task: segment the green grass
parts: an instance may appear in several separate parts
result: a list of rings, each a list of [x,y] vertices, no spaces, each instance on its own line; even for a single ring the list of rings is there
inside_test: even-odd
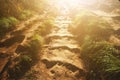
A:
[[[42,44],[43,46],[44,42],[43,39],[40,35],[37,34],[33,35],[30,39],[23,47],[23,48],[27,49],[23,51],[18,51],[21,52],[17,54],[21,55],[14,60],[17,64],[13,65],[15,66],[13,67],[9,70],[10,78],[11,79],[16,79],[17,80],[27,72],[31,67],[32,66],[37,62],[40,57],[39,54],[41,54]]]
[[[3,27],[7,29],[14,27],[15,25],[19,23],[19,19],[18,21],[15,17],[10,17],[6,18],[1,18],[0,21],[0,27]]]
[[[75,35],[77,36],[76,39],[79,43],[81,47],[81,55],[85,63],[87,68],[88,68],[87,79],[88,80],[119,80],[120,72],[120,51],[116,49],[115,49],[113,45],[109,43],[109,40],[110,36],[114,34],[114,31],[109,23],[101,17],[98,16],[88,11],[80,11],[79,15],[75,16],[73,20],[74,21],[72,26],[70,27],[70,31]]]
[[[18,18],[18,19],[22,20],[26,20],[28,18],[32,15],[32,12],[28,10],[23,10],[20,14]]]
[[[50,19],[44,21],[40,27],[39,25],[39,31],[38,32],[43,36],[44,36],[50,33],[52,28],[54,27],[53,21],[50,17]]]
[[[1,18],[0,21],[0,38],[1,38],[8,32],[14,29],[15,29],[15,25],[19,23],[19,19],[18,21],[15,17],[8,17],[6,18]]]
[[[19,23],[19,20],[14,17],[10,17],[8,18],[9,20],[9,24],[12,26],[14,26]]]
[[[89,68],[88,77],[87,76],[88,80],[101,80],[103,78],[109,80],[117,80],[119,79],[120,67],[120,51],[114,48],[112,45],[105,41],[97,42],[92,42],[92,41],[90,42],[86,41],[82,47],[82,53],[81,53],[84,58],[84,60],[86,63],[86,65],[87,63]]]

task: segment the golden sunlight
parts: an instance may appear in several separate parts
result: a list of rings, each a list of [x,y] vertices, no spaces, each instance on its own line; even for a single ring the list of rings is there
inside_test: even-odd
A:
[[[100,0],[51,0],[50,3],[53,1],[53,5],[55,5],[58,9],[59,11],[60,9],[60,13],[61,11],[64,15],[65,14],[69,11],[67,10],[70,10],[74,8],[85,7],[89,7],[89,5],[94,5]]]
[[[73,7],[75,6],[84,5],[90,5],[95,3],[99,1],[100,0],[58,0],[60,1],[56,0],[56,4],[58,4],[60,6],[66,6],[64,5]]]
[[[120,0],[0,0],[0,80],[120,80]]]

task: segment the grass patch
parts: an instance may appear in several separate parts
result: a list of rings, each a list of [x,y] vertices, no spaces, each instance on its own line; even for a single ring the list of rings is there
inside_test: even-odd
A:
[[[81,46],[82,50],[81,51],[81,55],[86,65],[86,67],[88,70],[87,76],[87,80],[119,80],[120,78],[120,51],[118,50],[112,45],[108,42],[107,41],[109,40],[110,36],[114,34],[114,30],[112,28],[109,23],[102,18],[92,13],[85,11],[81,11],[79,15],[78,15],[73,19],[74,23],[73,24],[70,28],[69,30],[75,35],[77,36],[76,38]]]
[[[32,16],[32,12],[28,10],[23,10],[18,18],[18,19],[22,20],[26,20],[27,19],[31,16]]]
[[[42,48],[43,43],[44,45],[43,39],[40,35],[37,34],[33,35],[27,43],[23,46],[22,45],[20,50],[20,48],[16,51],[20,53],[16,53],[20,55],[20,56],[14,59],[14,63],[17,63],[15,64],[14,65],[14,66],[10,68],[8,72],[9,72],[9,79],[16,79],[17,80],[27,72],[31,67],[32,66],[37,62],[40,57],[41,50]]]
[[[19,23],[19,19],[18,21],[15,17],[9,17],[7,18],[1,18],[0,21],[0,38],[1,38],[8,32],[14,29],[15,29],[15,25]]]
[[[109,80],[119,80],[120,78],[119,79],[120,73],[119,75],[120,71],[120,51],[114,48],[112,45],[105,41],[97,42],[93,42],[87,41],[82,47],[82,55],[84,59],[85,63],[86,62],[88,69],[89,67],[88,77],[87,75],[87,80],[104,80],[102,79]]]
[[[40,28],[38,32],[39,34],[40,32],[40,35],[44,36],[50,33],[52,28],[54,27],[53,20],[47,19],[49,20],[45,20],[42,24],[42,25],[38,27]]]

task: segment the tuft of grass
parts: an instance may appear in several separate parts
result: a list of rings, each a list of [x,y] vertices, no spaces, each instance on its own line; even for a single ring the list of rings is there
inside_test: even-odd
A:
[[[47,19],[49,20],[45,20],[40,27],[40,30],[39,31],[42,36],[44,36],[50,33],[52,28],[54,27],[53,20]]]
[[[20,15],[19,18],[21,20],[25,20],[30,17],[28,16],[31,16],[32,14],[32,12],[28,10],[23,10]]]
[[[88,77],[87,75],[88,80],[102,80],[102,78],[106,79],[107,80],[117,80],[119,79],[120,67],[120,61],[119,56],[120,58],[120,54],[119,50],[115,49],[112,45],[105,41],[97,42],[91,42],[93,41],[89,42],[88,41],[81,47],[83,48],[82,51],[82,55],[84,58],[84,60],[89,68]],[[111,76],[112,75],[114,76]]]
[[[16,64],[8,70],[9,75],[9,79],[12,80],[14,79],[17,80],[22,76],[23,76],[26,71],[30,69],[31,64],[32,60],[30,56],[28,55],[23,55],[19,57],[17,61],[19,63]]]
[[[14,29],[15,29],[15,25],[19,23],[19,19],[18,21],[15,17],[9,17],[7,18],[1,18],[0,21],[0,37],[4,36],[6,33]]]
[[[10,20],[6,18],[2,18],[1,20],[0,18],[0,28],[3,28],[8,29],[10,26]]]
[[[24,55],[20,58],[20,62],[31,62],[33,60],[29,57],[31,56],[25,55]]]
[[[2,27],[9,28],[13,26],[14,26],[19,23],[19,19],[18,21],[15,17],[9,17],[5,18],[1,18],[0,21],[0,26]]]
[[[38,56],[41,50],[44,43],[43,37],[39,36],[41,35],[36,34],[32,36],[30,41],[26,44],[26,48],[27,54],[28,55],[32,58],[33,61],[36,61],[38,58]]]
[[[19,23],[19,20],[14,17],[9,17],[8,20],[9,18],[9,23],[13,26],[14,26]]]
[[[32,36],[32,40],[37,40],[43,45],[44,42],[43,37],[37,34],[34,34],[33,38]]]

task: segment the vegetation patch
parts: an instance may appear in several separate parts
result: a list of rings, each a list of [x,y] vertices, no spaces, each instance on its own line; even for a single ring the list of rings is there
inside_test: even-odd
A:
[[[14,29],[15,29],[15,25],[19,23],[19,20],[14,17],[9,17],[5,18],[1,18],[0,21],[0,38],[1,38],[8,32]]]
[[[26,20],[27,19],[31,16],[32,16],[32,12],[29,10],[23,10],[22,12],[21,10],[20,16],[19,14],[18,19],[22,20]]]
[[[70,28],[70,30],[73,34],[77,35],[77,40],[82,43],[84,40],[86,36],[88,36],[92,38],[92,39],[97,41],[104,40],[108,40],[111,34],[113,34],[114,31],[111,27],[109,23],[103,19],[92,13],[84,12],[86,11],[81,11],[79,15],[77,15],[74,19],[74,26]]]
[[[13,67],[10,67],[8,71],[9,75],[9,79],[18,79],[25,74],[25,72],[29,70],[31,67],[32,66],[37,62],[40,57],[40,55],[43,43],[43,38],[40,36],[36,34],[35,35],[31,37],[30,41],[29,41],[23,46],[20,47],[22,48],[19,47],[16,52],[19,52],[17,53],[19,56],[15,58],[11,65],[13,65]]]
[[[76,39],[79,43],[81,47],[81,55],[86,65],[86,67],[88,70],[87,76],[87,80],[119,80],[120,78],[120,51],[113,46],[113,45],[109,43],[109,39],[112,34],[113,36],[115,32],[109,23],[107,23],[107,21],[100,17],[92,13],[85,11],[81,11],[79,15],[78,15],[73,19],[74,21],[73,25],[71,26],[69,30],[75,35],[77,36]]]
[[[38,33],[43,36],[44,36],[50,33],[52,28],[54,27],[53,18],[48,18],[48,20],[46,20],[41,24],[43,25],[39,26],[39,28]]]
[[[108,80],[119,80],[120,78],[119,79],[120,73],[120,51],[114,48],[112,45],[105,41],[100,41],[102,42],[88,42],[84,43],[84,45],[82,47],[82,55],[84,59],[84,61],[88,64],[87,67],[89,68],[88,77],[87,75],[87,80],[105,80],[103,79]]]

